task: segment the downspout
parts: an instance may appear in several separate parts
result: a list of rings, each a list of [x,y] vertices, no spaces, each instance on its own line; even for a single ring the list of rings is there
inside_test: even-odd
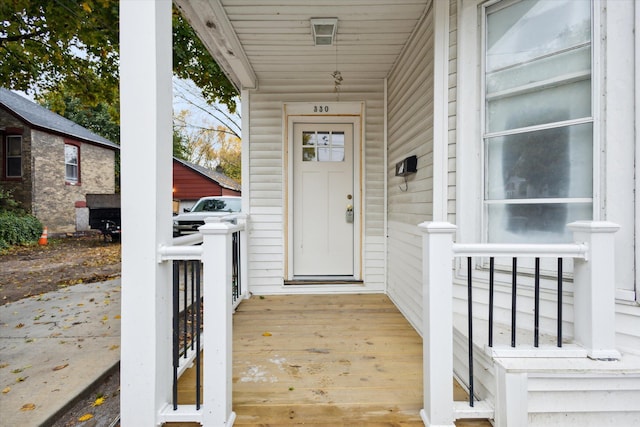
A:
[[[384,211],[383,216],[384,241],[383,245],[384,249],[384,263],[385,293],[388,292],[388,191],[388,141],[387,137],[388,131],[387,127],[388,123],[388,95],[387,78],[385,78],[383,84],[383,90],[384,94],[383,98],[383,193],[383,207]]]

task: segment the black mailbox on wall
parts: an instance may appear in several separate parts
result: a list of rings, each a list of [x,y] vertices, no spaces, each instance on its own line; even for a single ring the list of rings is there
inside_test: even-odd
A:
[[[396,171],[395,176],[406,176],[413,173],[417,173],[417,156],[413,155],[408,157],[401,161],[396,164]]]

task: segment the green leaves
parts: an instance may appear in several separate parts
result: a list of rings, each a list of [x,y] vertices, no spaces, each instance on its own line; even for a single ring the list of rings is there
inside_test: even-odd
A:
[[[0,14],[3,18],[3,26],[0,35],[0,79],[6,87],[31,93],[57,89],[58,84],[64,84],[69,93],[85,98],[94,106],[100,99],[110,103],[117,98],[117,92],[112,89],[118,85],[118,2],[114,0],[79,1],[75,0],[47,1],[33,0],[6,0],[0,3]]]
[[[79,99],[84,106],[95,107],[102,103],[119,110],[119,0],[3,0],[0,4],[0,80],[5,87],[41,95],[45,92],[61,93],[69,97]],[[235,99],[237,92],[179,12],[173,9],[174,73],[179,77],[193,80],[209,103],[222,102],[234,113],[236,106]]]

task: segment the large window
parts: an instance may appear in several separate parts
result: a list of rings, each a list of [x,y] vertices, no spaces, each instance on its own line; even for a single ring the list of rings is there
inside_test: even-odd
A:
[[[22,177],[22,136],[16,135],[7,135],[5,138],[5,178],[18,178]]]
[[[483,129],[484,179],[484,211],[487,241],[492,242],[550,242],[571,241],[565,226],[568,222],[593,218],[593,126],[591,94],[591,2],[567,0],[498,1],[485,9],[484,34]]]
[[[79,147],[75,145],[69,144],[65,144],[65,176],[66,182],[71,184],[75,184],[79,183]]]

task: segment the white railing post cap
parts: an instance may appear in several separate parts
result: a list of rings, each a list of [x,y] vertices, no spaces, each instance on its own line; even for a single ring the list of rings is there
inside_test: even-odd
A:
[[[204,221],[206,223],[198,228],[199,232],[203,234],[226,234],[230,228],[234,228],[234,225],[228,222],[222,220],[218,217],[207,217]]]
[[[621,227],[617,224],[612,222],[606,221],[575,221],[566,225],[568,229],[573,232],[601,233],[614,233],[618,231]]]
[[[426,221],[417,225],[424,233],[435,234],[445,234],[447,233],[452,234],[456,232],[457,226],[453,224],[446,222]]]

